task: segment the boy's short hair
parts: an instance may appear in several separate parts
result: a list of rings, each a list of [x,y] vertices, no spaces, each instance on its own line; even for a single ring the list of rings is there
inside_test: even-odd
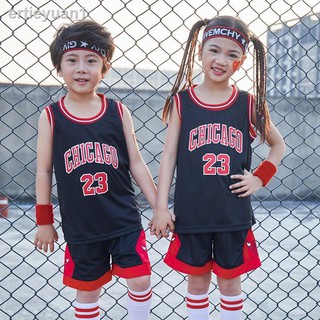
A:
[[[82,20],[77,22],[69,24],[62,25],[57,31],[54,39],[50,46],[51,59],[55,69],[59,72],[61,68],[61,62],[62,56],[64,52],[64,45],[70,41],[79,41],[83,42],[86,41],[91,43],[97,48],[101,49],[105,53],[104,58],[106,62],[110,62],[112,58],[114,52],[115,46],[113,39],[110,32],[106,28],[100,24],[92,20]],[[106,67],[104,63],[102,72],[106,71]]]

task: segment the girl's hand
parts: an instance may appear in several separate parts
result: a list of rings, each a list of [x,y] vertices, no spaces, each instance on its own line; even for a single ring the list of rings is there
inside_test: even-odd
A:
[[[231,193],[236,194],[240,197],[246,197],[256,192],[262,187],[263,183],[260,178],[251,174],[251,173],[246,170],[244,170],[244,175],[239,174],[233,175],[232,174],[231,179],[241,180],[240,181],[229,186],[230,190],[231,188]]]
[[[34,243],[35,247],[39,249],[39,250],[43,250],[46,253],[49,247],[50,252],[54,252],[54,241],[58,241],[58,236],[57,232],[55,228],[52,224],[49,225],[42,225],[38,226],[38,229],[35,236]]]
[[[149,221],[150,233],[151,235],[155,235],[159,240],[162,236],[163,237],[167,238],[170,234],[170,232],[174,232],[174,227],[175,215],[171,214],[172,213],[168,210],[161,211],[159,210],[154,213],[154,214],[150,222]]]

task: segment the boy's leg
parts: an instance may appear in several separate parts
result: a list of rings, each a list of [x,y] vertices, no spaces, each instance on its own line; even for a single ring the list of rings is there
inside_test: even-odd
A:
[[[217,276],[217,280],[220,292],[220,320],[240,320],[241,318],[243,306],[243,297],[241,289],[241,277],[240,276],[230,279],[224,279]]]
[[[186,301],[187,307],[188,316],[188,320],[209,320],[209,303],[208,292],[211,279],[211,272],[201,275],[188,275],[188,285]]]
[[[152,292],[150,276],[151,272],[151,268],[150,261],[148,256],[145,232],[143,230],[131,233],[114,240],[111,252],[113,261],[112,270],[113,274],[126,279],[128,287],[128,320],[147,320],[151,307],[151,302]]]
[[[77,290],[76,301],[74,304],[75,312],[75,317],[76,319],[89,320],[100,320],[99,300],[101,289],[100,287],[99,289],[92,291],[85,291]]]
[[[128,320],[137,320],[135,319],[143,320],[147,320],[150,312],[152,299],[152,290],[151,285],[150,276],[143,276],[135,278],[127,279],[128,291],[128,300],[127,304],[128,314]]]
[[[75,310],[75,318],[78,319],[100,320],[99,300],[101,289],[103,285],[111,280],[112,276],[110,268],[109,256],[106,253],[106,242],[96,242],[98,243],[82,244],[77,245],[71,244],[67,244],[65,252],[65,256],[64,275],[63,280],[64,284],[77,290],[76,301],[74,304]]]

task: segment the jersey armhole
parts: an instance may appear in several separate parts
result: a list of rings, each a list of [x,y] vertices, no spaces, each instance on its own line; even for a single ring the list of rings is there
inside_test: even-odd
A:
[[[55,126],[54,116],[53,114],[51,105],[50,105],[46,107],[45,106],[45,110],[47,115],[47,117],[52,133],[54,130],[54,124]]]
[[[173,98],[174,100],[178,115],[180,119],[181,122],[182,120],[182,109],[181,98],[180,94],[175,94]]]
[[[122,122],[123,119],[124,111],[123,109],[124,107],[122,103],[118,101],[114,102],[116,103],[116,106],[118,113],[119,116]]]

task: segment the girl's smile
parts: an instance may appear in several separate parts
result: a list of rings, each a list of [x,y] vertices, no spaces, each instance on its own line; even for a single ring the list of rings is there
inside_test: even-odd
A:
[[[221,37],[218,37],[207,40],[204,45],[199,47],[199,58],[202,63],[205,76],[213,81],[224,81],[228,82],[233,73],[239,69],[244,61],[245,57],[242,52],[242,48],[234,41],[226,38]]]

